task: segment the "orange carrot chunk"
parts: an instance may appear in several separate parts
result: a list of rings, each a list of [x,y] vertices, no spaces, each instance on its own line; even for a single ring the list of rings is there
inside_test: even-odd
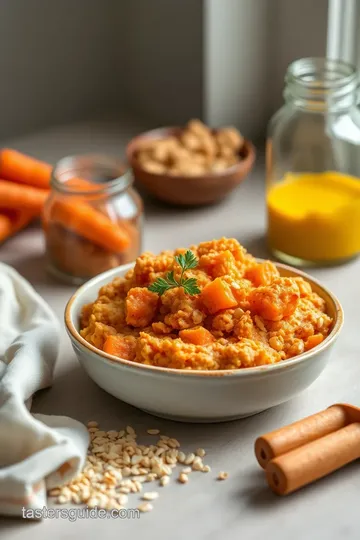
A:
[[[211,344],[214,340],[214,337],[206,328],[198,326],[200,327],[196,327],[182,330],[179,333],[179,337],[186,343],[191,343],[195,345],[199,345],[203,346]]]
[[[224,281],[220,278],[216,278],[216,279],[204,287],[201,293],[201,299],[203,303],[208,310],[211,314],[215,313],[219,311],[237,306],[237,302],[232,293],[230,286]]]
[[[314,334],[316,335],[309,336],[305,344],[305,350],[309,350],[320,344],[324,339],[324,336],[321,334]]]
[[[146,288],[140,287],[135,287],[130,289],[126,298],[126,320],[127,324],[136,327],[144,327],[149,325],[153,319],[156,312],[159,299],[158,295],[150,291]]]
[[[52,168],[51,165],[11,149],[6,148],[1,151],[0,158],[0,178],[43,189],[49,189]]]
[[[249,280],[257,287],[265,285],[269,285],[273,280],[279,277],[279,272],[274,264],[270,261],[266,261],[262,263],[259,263],[248,269],[244,277]]]
[[[127,231],[116,223],[114,223],[106,216],[85,203],[79,201],[69,202],[63,200],[59,200],[53,205],[51,216],[52,220],[64,226],[68,229],[89,240],[113,252],[124,252],[130,245],[130,238]]]
[[[266,320],[279,321],[292,315],[297,307],[300,296],[299,287],[293,278],[283,278],[274,279],[270,285],[256,288],[251,291],[248,297],[250,304],[250,310],[253,314],[257,314]]]
[[[104,352],[117,357],[127,360],[133,360],[135,357],[135,348],[136,342],[135,340],[127,339],[126,337],[118,335],[111,335],[106,338],[103,348]]]
[[[4,241],[8,238],[27,226],[35,217],[33,213],[29,212],[13,211],[14,212],[9,212],[0,215],[0,242]]]
[[[29,211],[35,214],[40,214],[44,204],[48,196],[49,192],[45,190],[23,185],[18,185],[11,182],[0,180],[0,207],[7,209],[24,210]]]

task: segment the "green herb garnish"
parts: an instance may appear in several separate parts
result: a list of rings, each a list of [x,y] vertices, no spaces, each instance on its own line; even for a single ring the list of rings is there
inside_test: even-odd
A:
[[[183,287],[184,291],[191,296],[200,293],[200,289],[199,289],[195,278],[185,278],[184,273],[188,270],[196,267],[198,263],[197,259],[190,249],[184,255],[182,254],[174,257],[176,261],[182,269],[179,281],[175,280],[174,271],[171,271],[166,274],[164,278],[160,277],[148,287],[149,290],[156,293],[160,296],[167,290],[177,287]]]

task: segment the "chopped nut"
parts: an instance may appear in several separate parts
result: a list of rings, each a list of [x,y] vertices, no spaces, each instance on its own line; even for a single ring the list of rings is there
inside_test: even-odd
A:
[[[218,480],[224,480],[228,478],[228,473],[223,471],[220,471],[217,477]]]
[[[240,158],[239,153],[244,143],[244,139],[237,129],[233,127],[224,127],[214,131],[198,120],[191,120],[181,131],[178,136],[170,136],[164,139],[148,141],[140,146],[136,154],[136,158],[140,166],[145,170],[153,174],[187,175],[188,176],[202,175],[208,172],[226,169],[239,162]],[[165,323],[153,323],[167,328]]]
[[[200,457],[204,457],[206,453],[204,449],[202,448],[198,448],[196,451],[196,455]]]
[[[98,422],[94,421],[89,421],[87,424],[88,428],[92,428],[96,427],[97,429],[98,425]]]
[[[192,468],[190,467],[186,467],[182,469],[182,471],[184,474],[188,474],[192,472]]]
[[[201,468],[202,472],[206,473],[211,471],[211,469],[209,465],[204,465],[202,469]]]

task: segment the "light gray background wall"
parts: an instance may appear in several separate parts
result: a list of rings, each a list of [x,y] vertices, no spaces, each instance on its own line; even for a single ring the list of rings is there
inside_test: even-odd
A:
[[[236,124],[241,131],[248,137],[254,138],[263,130],[267,115],[269,96],[266,83],[269,62],[268,45],[271,38],[269,19],[270,1],[227,0],[223,2],[218,0],[206,0],[204,5],[205,9],[205,93],[204,97],[206,121],[215,126],[223,124]]]
[[[8,137],[56,123],[70,122],[91,115],[96,111],[120,105],[123,74],[119,54],[123,49],[119,40],[119,0],[0,0],[0,137]]]
[[[328,0],[322,0],[255,0],[251,2],[247,0],[205,0],[206,19],[205,44],[205,114],[207,121],[214,125],[225,123],[235,123],[248,137],[257,139],[263,132],[269,117],[281,105],[285,71],[289,63],[298,58],[309,56],[324,56],[326,49],[327,19]]]
[[[301,56],[325,54],[327,15],[327,0],[210,0],[0,0],[0,138],[9,137],[50,125],[90,118],[99,112],[112,111],[115,116],[123,110],[147,117],[154,125],[181,123],[192,117],[200,117],[214,125],[234,122],[248,137],[256,139],[262,135],[269,116],[281,103],[284,72],[288,63]]]
[[[127,104],[157,123],[169,124],[186,122],[189,118],[202,115],[202,106],[204,89],[203,84],[203,0],[121,0],[121,13],[124,23],[124,74],[123,87]]]
[[[267,83],[270,88],[269,110],[271,113],[279,107],[282,101],[283,78],[288,64],[298,58],[312,56],[326,56],[328,9],[328,0],[271,0],[271,8],[269,14],[269,24],[271,29],[270,46],[267,55],[270,60]]]

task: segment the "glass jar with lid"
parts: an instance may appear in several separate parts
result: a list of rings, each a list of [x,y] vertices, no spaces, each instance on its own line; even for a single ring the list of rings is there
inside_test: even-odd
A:
[[[322,58],[308,58],[295,61],[289,66],[285,78],[284,105],[272,118],[269,125],[266,154],[266,188],[269,248],[278,259],[295,266],[337,264],[360,254],[360,116],[357,104],[358,76],[354,67],[344,62]]]
[[[140,197],[132,187],[133,179],[131,170],[125,171],[123,163],[112,157],[101,155],[84,155],[64,158],[57,163],[53,169],[51,181],[51,192],[43,211],[43,226],[45,234],[47,263],[49,272],[61,280],[78,285],[104,271],[135,260],[141,251],[143,205]]]

